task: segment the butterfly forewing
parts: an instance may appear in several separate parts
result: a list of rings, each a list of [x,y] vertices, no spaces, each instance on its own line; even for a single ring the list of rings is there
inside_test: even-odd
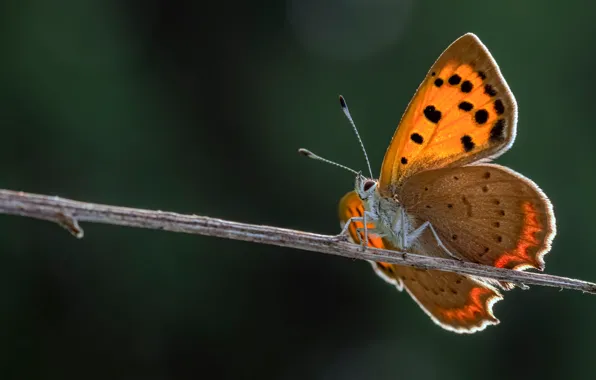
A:
[[[450,45],[431,68],[406,110],[389,146],[383,162],[379,184],[381,193],[388,196],[408,177],[419,171],[442,167],[462,165],[485,158],[498,156],[512,144],[515,137],[517,112],[516,102],[496,63],[486,48],[474,34],[466,34]]]

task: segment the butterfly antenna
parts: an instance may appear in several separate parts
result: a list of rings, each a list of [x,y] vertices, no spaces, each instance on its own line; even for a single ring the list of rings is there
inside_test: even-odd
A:
[[[349,111],[347,104],[343,96],[341,95],[339,96],[340,104],[345,115],[349,121],[352,126],[360,145],[365,157],[368,167],[370,173],[370,177],[372,180],[373,176],[372,171],[369,159],[366,151],[364,147],[363,142],[361,138],[354,122]]]
[[[297,151],[301,154],[307,157],[312,159],[321,161],[347,170],[357,175],[359,175],[359,173],[352,169],[345,166],[321,157],[317,155],[306,149],[301,148]]]

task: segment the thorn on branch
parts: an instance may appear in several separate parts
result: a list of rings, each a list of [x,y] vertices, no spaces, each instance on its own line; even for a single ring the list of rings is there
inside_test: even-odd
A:
[[[79,225],[77,220],[73,216],[60,212],[57,216],[56,220],[58,224],[70,232],[74,236],[79,239],[83,238],[84,234],[83,229]]]

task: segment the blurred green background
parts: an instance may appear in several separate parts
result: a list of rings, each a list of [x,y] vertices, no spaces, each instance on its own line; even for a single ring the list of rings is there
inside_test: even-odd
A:
[[[296,148],[303,147],[357,169],[365,169],[361,151],[338,105],[337,95],[346,96],[376,172],[401,114],[428,69],[445,47],[465,32],[475,32],[492,51],[518,101],[520,112],[516,145],[498,161],[536,180],[554,203],[559,228],[552,252],[546,257],[548,273],[596,281],[596,235],[592,230],[596,206],[594,102],[596,98],[596,3],[574,0],[558,2],[526,1],[303,0],[203,2],[188,0],[43,0],[5,1],[0,2],[0,124],[3,134],[0,156],[2,187],[95,202],[197,214],[329,234],[338,233],[337,202],[353,185],[352,174],[299,157]],[[494,310],[502,324],[471,336],[449,333],[434,325],[412,300],[377,278],[367,263],[308,252],[205,237],[85,223],[86,237],[78,241],[54,224],[11,216],[0,216],[0,379],[240,379],[510,379],[514,378],[591,379],[595,378],[596,297],[575,292],[539,287],[509,292]]]

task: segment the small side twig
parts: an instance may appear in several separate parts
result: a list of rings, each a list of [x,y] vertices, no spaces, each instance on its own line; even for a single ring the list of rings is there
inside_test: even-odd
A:
[[[516,271],[454,260],[372,248],[362,251],[360,246],[347,242],[345,236],[334,236],[317,234],[275,227],[241,223],[201,216],[114,206],[82,202],[55,197],[0,189],[0,213],[30,217],[58,223],[79,238],[83,237],[83,231],[77,222],[90,222],[204,235],[300,249],[363,260],[380,261],[424,269],[440,270],[510,282],[520,285],[528,284],[554,287],[582,291],[587,293],[596,294],[596,284],[574,279],[539,273]]]

